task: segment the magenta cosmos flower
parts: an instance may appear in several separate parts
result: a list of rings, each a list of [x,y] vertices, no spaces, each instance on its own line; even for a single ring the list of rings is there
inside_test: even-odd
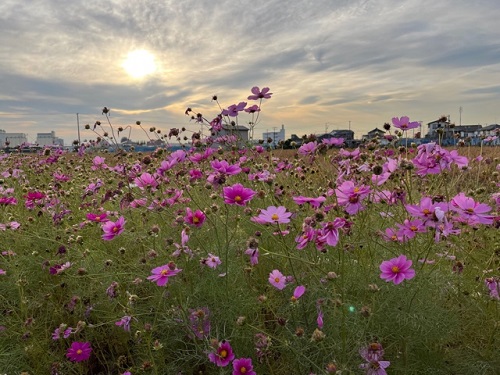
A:
[[[289,223],[292,213],[286,211],[286,208],[282,206],[277,207],[273,206],[269,206],[267,209],[263,209],[257,217],[253,217],[251,220],[260,224],[273,223]]]
[[[95,222],[96,222],[102,223],[110,221],[107,218],[107,214],[105,213],[96,214],[92,213],[87,213],[86,216],[87,220]]]
[[[286,278],[280,271],[275,269],[269,275],[269,279],[268,279],[271,285],[280,290],[284,289],[286,286]]]
[[[251,91],[253,95],[248,96],[247,100],[252,100],[267,99],[271,98],[272,93],[269,93],[269,87],[265,87],[261,90],[260,91],[259,87],[256,86],[252,88]]]
[[[167,284],[169,278],[178,274],[183,269],[177,269],[175,263],[171,262],[167,264],[156,268],[151,271],[152,275],[146,278],[149,280],[156,283],[159,286],[163,286]]]
[[[387,282],[392,281],[395,285],[400,284],[403,280],[408,279],[412,279],[415,275],[415,270],[410,268],[412,264],[412,261],[407,259],[405,255],[400,255],[399,257],[391,259],[387,261],[383,261],[379,267],[382,272],[379,276]]]
[[[243,206],[248,202],[255,196],[256,192],[249,188],[245,188],[242,184],[237,183],[232,186],[226,187],[223,188],[223,194],[224,202],[228,204],[234,204],[238,205]]]
[[[400,129],[404,131],[411,129],[417,128],[420,126],[419,122],[413,121],[415,122],[410,122],[409,117],[407,116],[403,116],[400,118],[396,117],[392,118],[392,122],[395,127]]]
[[[102,234],[102,239],[107,240],[111,240],[123,232],[126,221],[124,217],[122,215],[116,222],[108,221],[103,223],[102,225],[102,229],[104,232],[103,236]]]
[[[198,227],[201,227],[206,219],[206,215],[200,210],[197,210],[193,212],[190,208],[186,208],[186,214],[184,218],[184,221],[188,224]]]
[[[219,367],[225,367],[233,360],[235,356],[231,347],[228,341],[222,340],[216,349],[216,352],[209,353],[208,357],[211,362],[215,364]]]
[[[66,357],[70,359],[71,361],[75,362],[79,362],[88,360],[90,356],[92,351],[91,344],[88,342],[73,342],[68,350],[67,349]]]
[[[253,367],[251,358],[241,358],[233,361],[233,370],[232,375],[256,375],[256,371],[253,371]]]

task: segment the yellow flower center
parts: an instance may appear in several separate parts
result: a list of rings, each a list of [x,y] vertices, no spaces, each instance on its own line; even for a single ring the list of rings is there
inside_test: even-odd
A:
[[[418,230],[418,229],[415,225],[411,225],[413,226],[410,226],[410,230],[414,232]]]
[[[95,218],[95,221],[99,222],[101,218],[98,216]]]
[[[112,232],[114,233],[118,232],[119,228],[115,226],[114,228],[113,226]]]
[[[271,218],[273,221],[278,221],[279,217],[276,213],[272,215]]]
[[[429,209],[425,208],[427,209],[423,209],[422,212],[423,213],[426,215],[430,214],[431,213]]]
[[[195,224],[199,223],[199,218],[195,216],[194,218],[193,216],[193,223]]]
[[[242,200],[241,196],[236,196],[234,200],[236,201],[234,202],[238,202],[242,201]]]
[[[243,374],[247,372],[247,371],[246,367],[241,367],[239,371],[241,372],[239,373],[243,373]]]
[[[225,350],[221,350],[219,354],[221,356],[219,357],[226,358],[227,356],[227,351]]]
[[[80,355],[84,352],[80,349],[78,349],[76,352],[76,354]]]
[[[399,267],[398,266],[394,266],[391,268],[392,272],[397,273],[401,272],[400,271]]]
[[[278,277],[277,277],[273,280],[277,283],[281,282],[280,281],[280,278]]]
[[[392,241],[397,241],[397,236],[396,235],[392,235],[391,238]]]
[[[473,208],[468,208],[464,211],[467,211],[469,213],[473,213],[474,212]]]
[[[165,269],[160,272],[160,273],[162,276],[166,276],[168,274],[168,270]]]
[[[355,192],[353,193],[358,193],[360,189],[358,188],[360,187],[355,187],[353,191]]]

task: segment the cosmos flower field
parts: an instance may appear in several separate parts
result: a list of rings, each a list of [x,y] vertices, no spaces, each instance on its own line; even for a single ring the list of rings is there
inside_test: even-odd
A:
[[[79,153],[51,150],[36,154],[4,154],[0,156],[0,373],[13,374],[360,374],[495,374],[499,367],[500,188],[498,148],[473,148],[445,149],[434,143],[404,148],[367,146],[348,151],[339,144],[312,140],[294,151],[267,150],[261,145],[217,149],[199,145],[172,152],[160,149],[152,153],[104,153],[82,148]]]

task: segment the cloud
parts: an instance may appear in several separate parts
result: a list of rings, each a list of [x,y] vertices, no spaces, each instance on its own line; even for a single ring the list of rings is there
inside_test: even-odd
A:
[[[74,112],[98,117],[103,106],[111,107],[117,121],[127,122],[138,116],[168,127],[186,123],[184,108],[191,105],[211,118],[219,110],[211,98],[216,93],[224,107],[246,99],[252,86],[270,86],[274,97],[265,103],[258,128],[272,127],[284,123],[288,134],[306,128],[321,133],[325,122],[352,124],[360,134],[398,114],[405,113],[425,121],[433,119],[443,110],[452,113],[462,104],[474,122],[496,122],[499,114],[493,103],[500,98],[500,90],[491,82],[500,81],[500,42],[496,31],[500,10],[494,0],[471,2],[416,0],[347,1],[311,0],[283,3],[278,1],[258,0],[248,3],[220,0],[153,1],[43,0],[32,2],[4,0],[0,5],[0,85],[8,88],[0,102],[0,128],[10,130],[20,124],[28,132],[56,130],[69,143],[74,137],[74,129],[67,124]],[[124,73],[121,64],[128,52],[135,49],[147,49],[156,55],[159,71],[144,81],[133,80]]]

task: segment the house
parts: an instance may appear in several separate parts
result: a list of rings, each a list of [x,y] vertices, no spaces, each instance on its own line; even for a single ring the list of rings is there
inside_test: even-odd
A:
[[[235,136],[237,139],[237,144],[241,147],[243,143],[247,143],[249,140],[249,128],[241,125],[231,125],[223,124],[219,131],[214,131],[210,129],[212,134],[211,139],[211,147],[217,147],[226,144],[231,144],[234,142],[230,140],[228,142],[228,137]]]
[[[376,128],[370,131],[361,138],[368,140],[369,140],[377,138],[382,138],[385,134],[386,132],[383,130]]]
[[[350,130],[333,130],[333,131],[318,136],[317,138],[318,140],[334,138],[343,138],[346,142],[351,141],[354,139],[354,131]]]
[[[428,127],[428,131],[425,138],[436,139],[441,138],[439,139],[444,139],[453,138],[453,133],[450,127],[455,126],[450,123],[450,116],[443,116],[438,119],[430,122],[427,125]]]

